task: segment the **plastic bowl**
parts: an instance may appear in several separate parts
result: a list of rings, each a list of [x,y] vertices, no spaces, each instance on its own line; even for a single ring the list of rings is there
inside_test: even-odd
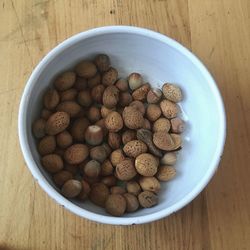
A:
[[[182,208],[195,198],[204,188],[215,173],[222,154],[225,140],[226,129],[225,112],[221,96],[215,82],[206,68],[191,52],[175,41],[161,34],[145,29],[128,26],[109,26],[94,29],[80,33],[64,41],[48,53],[35,68],[26,85],[21,101],[19,113],[19,135],[21,147],[27,165],[34,177],[49,196],[70,211],[82,217],[101,223],[126,225],[150,222],[165,217]],[[43,93],[57,74],[64,70],[72,67],[83,58],[91,58],[99,53],[105,53],[109,55],[113,66],[117,68],[121,77],[126,76],[132,72],[138,72],[142,74],[145,80],[159,88],[165,81],[177,83],[182,89],[184,94],[184,99],[181,105],[183,119],[188,123],[184,136],[184,145],[178,156],[177,168],[177,175],[175,179],[163,184],[159,196],[159,204],[151,208],[139,210],[133,213],[128,213],[122,217],[114,217],[107,214],[103,209],[96,206],[88,201],[80,203],[63,197],[53,183],[50,177],[41,166],[38,153],[36,149],[36,143],[32,135],[31,128],[32,122],[38,117]]]

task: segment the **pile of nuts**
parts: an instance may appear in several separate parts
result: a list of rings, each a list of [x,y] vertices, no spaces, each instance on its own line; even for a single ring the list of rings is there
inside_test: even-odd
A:
[[[182,141],[181,137],[184,127],[184,122],[177,116],[180,111],[178,104],[182,99],[182,93],[180,88],[174,84],[164,83],[162,90],[150,87],[149,83],[144,83],[142,76],[138,73],[131,73],[127,79],[118,79],[118,73],[116,69],[110,66],[110,58],[104,54],[98,54],[93,61],[83,60],[71,71],[67,71],[57,76],[53,83],[53,87],[47,90],[43,98],[43,107],[40,118],[33,122],[33,134],[38,140],[37,148],[41,158],[41,163],[45,170],[50,173],[55,184],[65,197],[81,200],[89,199],[95,204],[105,208],[108,213],[114,216],[121,216],[126,212],[135,212],[139,207],[148,208],[157,204],[158,200],[157,195],[161,187],[160,181],[169,181],[177,174],[173,165],[176,163],[176,151],[181,149]]]

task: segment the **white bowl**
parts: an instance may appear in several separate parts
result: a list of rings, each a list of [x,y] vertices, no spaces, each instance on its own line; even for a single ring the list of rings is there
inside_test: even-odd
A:
[[[32,174],[42,188],[57,202],[75,214],[101,223],[126,225],[150,222],[167,216],[183,207],[195,198],[205,187],[215,172],[223,152],[226,130],[225,112],[221,96],[215,82],[205,67],[191,52],[175,41],[161,34],[145,29],[127,26],[112,26],[93,29],[73,36],[60,44],[46,55],[34,70],[27,83],[21,101],[19,113],[19,135],[21,147],[25,160]],[[184,99],[181,104],[183,118],[187,124],[187,128],[184,134],[184,143],[183,148],[179,154],[176,168],[178,173],[175,179],[162,185],[158,205],[148,209],[142,209],[134,213],[129,213],[122,217],[113,217],[109,215],[102,209],[89,202],[77,202],[68,200],[60,194],[48,175],[41,166],[36,148],[36,143],[31,132],[32,121],[39,116],[42,96],[45,90],[50,84],[55,75],[62,71],[72,67],[83,58],[90,58],[99,53],[105,53],[109,55],[112,63],[118,70],[120,76],[125,76],[134,71],[141,73],[146,81],[150,82],[154,86],[160,87],[165,81],[177,83],[182,89],[184,94]]]

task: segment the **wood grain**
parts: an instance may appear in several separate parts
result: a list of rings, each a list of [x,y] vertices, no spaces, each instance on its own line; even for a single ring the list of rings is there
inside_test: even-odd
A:
[[[250,159],[250,66],[250,2],[246,0],[223,0],[219,1],[209,0],[205,1],[195,0],[76,0],[0,0],[0,97],[2,101],[0,108],[0,150],[0,249],[112,249],[172,249],[250,249],[250,183],[249,179],[250,173],[249,163]],[[19,146],[17,131],[17,118],[19,101],[26,82],[33,68],[46,53],[60,42],[74,34],[94,27],[113,24],[133,25],[150,28],[172,37],[194,51],[206,64],[217,81],[225,102],[228,124],[225,152],[219,169],[207,188],[188,206],[169,217],[153,223],[128,227],[101,225],[78,217],[63,209],[47,196],[35,182],[26,167]]]

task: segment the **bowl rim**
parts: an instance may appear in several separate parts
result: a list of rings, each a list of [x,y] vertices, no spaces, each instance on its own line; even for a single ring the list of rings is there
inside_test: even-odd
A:
[[[18,123],[18,132],[21,149],[26,163],[34,178],[45,192],[53,199],[68,210],[79,216],[101,223],[117,225],[126,225],[148,223],[165,217],[181,209],[193,200],[205,187],[211,179],[218,167],[224,148],[226,136],[226,116],[223,101],[219,90],[213,78],[201,61],[190,51],[178,42],[167,36],[148,29],[132,26],[104,26],[85,31],[72,36],[59,44],[55,47],[46,55],[42,59],[35,68],[28,80],[24,89],[19,108]],[[178,51],[190,60],[200,71],[206,79],[214,95],[219,112],[219,131],[220,131],[215,153],[207,169],[206,173],[200,181],[196,185],[193,190],[180,200],[171,206],[151,214],[132,217],[116,217],[97,214],[81,208],[65,198],[57,191],[53,188],[43,175],[33,159],[29,146],[26,128],[26,118],[28,106],[28,101],[29,95],[38,78],[48,63],[61,53],[65,49],[82,40],[99,35],[113,33],[126,33],[144,36],[165,43]]]

